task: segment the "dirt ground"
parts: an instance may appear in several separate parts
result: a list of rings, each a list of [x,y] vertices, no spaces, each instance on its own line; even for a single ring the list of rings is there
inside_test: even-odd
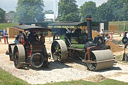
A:
[[[67,81],[74,80],[78,80],[83,79],[87,81],[99,82],[100,81],[107,79],[107,78],[111,79],[120,80],[118,81],[128,82],[128,65],[126,64],[119,63],[115,63],[113,67],[109,69],[98,71],[92,72],[94,71],[88,71],[85,65],[85,63],[83,63],[79,60],[71,60],[70,62],[64,63],[54,62],[53,59],[49,59],[49,68],[31,69],[33,68],[25,69],[16,69],[14,66],[13,61],[9,61],[9,56],[5,54],[8,48],[8,46],[7,44],[3,44],[3,39],[1,44],[0,42],[0,48],[1,46],[0,53],[0,67],[4,70],[15,76],[24,80],[31,84],[43,84],[53,82]],[[50,52],[51,45],[52,41],[52,38],[47,38],[46,41],[46,47],[48,52]],[[122,51],[123,52],[113,53],[115,55],[120,55],[124,52]],[[11,43],[15,40],[13,39],[9,39],[9,43]]]

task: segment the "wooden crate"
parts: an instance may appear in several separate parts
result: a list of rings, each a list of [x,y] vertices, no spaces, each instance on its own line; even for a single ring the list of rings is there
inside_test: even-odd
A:
[[[109,28],[109,32],[113,32],[114,33],[119,32],[119,25],[110,25]]]
[[[9,37],[14,37],[19,34],[19,30],[17,30],[14,28],[7,28],[8,36]]]

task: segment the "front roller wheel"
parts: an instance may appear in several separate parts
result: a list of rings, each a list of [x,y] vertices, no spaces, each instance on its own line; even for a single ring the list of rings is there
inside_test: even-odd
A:
[[[67,47],[64,41],[62,40],[57,40],[52,43],[51,53],[52,51],[52,56],[54,60],[55,61],[64,62],[67,58],[67,52],[66,54],[67,50]]]
[[[13,53],[15,45],[16,44],[9,44],[9,55],[10,61],[13,61]]]
[[[15,45],[14,52],[14,59],[13,57],[14,61],[14,64],[17,69],[20,69],[24,67],[23,63],[25,62],[25,51],[23,46],[21,45],[17,45],[16,47]]]
[[[90,55],[91,57],[90,63],[89,60],[88,63],[86,63],[88,70],[94,71],[95,69],[95,71],[98,70],[107,69],[113,67],[114,62],[114,58],[112,53],[111,50],[108,49],[104,50],[99,50],[91,51]],[[85,58],[87,60],[88,60],[87,56],[87,54]]]

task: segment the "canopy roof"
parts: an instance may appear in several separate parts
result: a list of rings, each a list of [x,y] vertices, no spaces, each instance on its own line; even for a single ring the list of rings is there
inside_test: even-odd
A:
[[[57,23],[53,23],[49,24],[49,27],[52,28],[76,28],[78,26],[86,26],[88,24],[85,22],[65,22],[63,23],[59,22],[55,22]]]
[[[52,23],[48,25],[51,26],[77,26],[82,24],[86,24],[86,22],[70,22],[62,23],[58,22],[56,23]]]
[[[30,30],[33,31],[31,30],[38,31],[50,31],[52,30],[44,27],[37,26],[27,25],[20,25],[18,26],[13,26],[15,27],[22,30]]]

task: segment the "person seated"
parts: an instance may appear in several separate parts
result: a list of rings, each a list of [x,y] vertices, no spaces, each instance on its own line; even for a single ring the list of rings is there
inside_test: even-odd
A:
[[[26,39],[25,34],[21,31],[20,31],[18,39],[18,42],[23,44],[23,46],[26,42]]]
[[[44,45],[45,41],[45,35],[44,37],[41,33],[40,36],[40,40]]]
[[[81,33],[81,29],[79,28],[77,28],[74,33],[76,35],[74,36],[79,36]]]
[[[19,35],[17,35],[14,42],[17,44],[20,42],[18,42],[19,38]]]
[[[38,40],[38,36],[35,32],[31,31],[30,30],[30,34],[28,36],[28,41],[31,43]]]

